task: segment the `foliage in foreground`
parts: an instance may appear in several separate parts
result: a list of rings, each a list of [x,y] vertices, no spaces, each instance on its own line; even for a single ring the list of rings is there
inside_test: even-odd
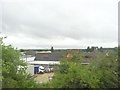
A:
[[[44,88],[48,87],[49,88],[118,88],[119,83],[120,85],[119,79],[118,64],[117,53],[115,52],[111,52],[109,56],[101,55],[103,56],[96,56],[96,60],[87,66],[81,65],[81,57],[78,56],[77,58],[64,58],[66,60],[62,60],[61,65],[59,65],[59,67],[56,73],[55,72],[55,76],[52,81],[46,84],[43,84],[42,87]],[[79,59],[77,60],[75,59]],[[77,61],[79,60],[79,62]]]
[[[1,44],[0,44],[2,51],[1,50],[2,57],[2,61],[1,59],[2,65],[2,88],[34,88],[39,86],[40,85],[36,84],[34,80],[29,78],[29,73],[28,75],[25,71],[25,68],[26,64],[22,61],[19,59],[19,55],[20,55],[19,51],[15,49],[10,45],[4,45],[4,43],[2,41],[3,38],[0,38],[0,40]],[[19,68],[19,72],[18,70],[18,66],[20,66],[25,67],[20,69]]]

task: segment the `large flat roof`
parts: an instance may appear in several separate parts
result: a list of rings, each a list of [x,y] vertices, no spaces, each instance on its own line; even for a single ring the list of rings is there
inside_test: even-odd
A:
[[[32,62],[28,62],[28,64],[60,64],[60,62],[58,61],[30,61]]]

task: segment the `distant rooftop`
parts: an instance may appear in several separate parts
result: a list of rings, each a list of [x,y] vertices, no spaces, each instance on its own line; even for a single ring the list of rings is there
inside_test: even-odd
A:
[[[35,53],[51,53],[51,51],[38,51]]]

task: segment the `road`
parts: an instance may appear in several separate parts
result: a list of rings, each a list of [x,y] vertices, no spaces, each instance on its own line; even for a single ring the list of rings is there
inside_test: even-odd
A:
[[[49,77],[51,77],[55,74],[53,73],[46,73],[42,74],[34,74],[37,76],[34,80],[38,82],[36,83],[45,83],[49,81]]]

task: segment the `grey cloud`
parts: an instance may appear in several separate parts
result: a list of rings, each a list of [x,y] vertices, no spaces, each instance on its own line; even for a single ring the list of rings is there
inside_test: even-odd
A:
[[[89,2],[90,3],[75,1],[71,0],[70,2],[66,1],[54,1],[50,2],[46,0],[44,1],[40,1],[39,3],[32,1],[33,3],[30,2],[26,3],[4,3],[3,6],[3,31],[9,36],[19,37],[21,38],[23,36],[27,38],[31,38],[32,39],[39,40],[39,38],[48,39],[48,40],[53,39],[58,37],[65,38],[72,38],[76,40],[89,39],[96,39],[101,40],[105,39],[107,41],[111,42],[116,41],[117,43],[117,27],[116,29],[117,23],[117,18],[115,17],[117,13],[117,10],[111,6],[112,4],[112,0],[111,1],[111,3],[106,2],[104,3],[99,1],[99,3],[93,0],[96,4]]]

